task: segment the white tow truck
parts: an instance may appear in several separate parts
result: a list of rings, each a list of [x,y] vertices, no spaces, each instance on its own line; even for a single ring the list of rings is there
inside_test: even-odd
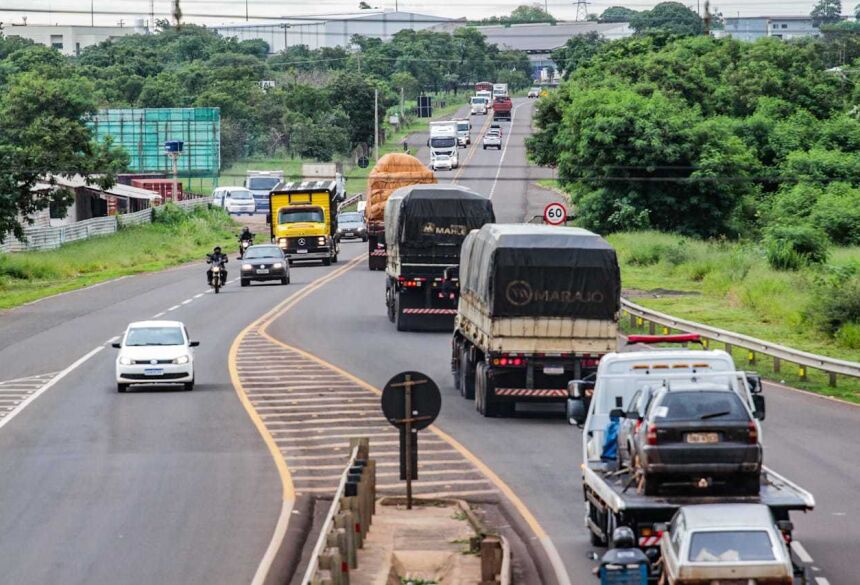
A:
[[[759,377],[737,370],[730,355],[720,350],[659,349],[651,351],[611,353],[602,357],[593,380],[575,380],[570,382],[567,415],[571,423],[582,427],[582,483],[585,506],[585,524],[594,546],[606,546],[616,527],[628,526],[634,531],[640,548],[650,557],[653,566],[660,556],[659,542],[666,527],[679,507],[692,504],[753,503],[766,505],[771,511],[787,543],[792,540],[789,512],[811,511],[816,504],[812,494],[767,467],[762,468],[760,492],[755,495],[734,495],[722,493],[703,477],[688,490],[655,496],[639,492],[634,469],[619,469],[616,462],[603,457],[604,444],[613,411],[628,409],[632,397],[642,386],[678,383],[716,383],[730,387],[746,402],[758,423],[765,418],[765,402]],[[627,343],[686,343],[699,341],[696,335],[671,336],[630,336]],[[796,575],[802,579],[806,569],[793,557]]]

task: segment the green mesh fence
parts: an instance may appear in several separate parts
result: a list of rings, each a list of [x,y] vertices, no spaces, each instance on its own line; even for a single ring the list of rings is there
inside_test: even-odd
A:
[[[161,172],[170,174],[172,170],[171,162],[164,152],[164,143],[168,140],[180,140],[184,142],[183,152],[178,162],[178,174],[182,177],[217,177],[220,167],[220,108],[146,108],[142,109],[111,109],[101,110],[87,122],[93,130],[96,138],[101,141],[110,136],[127,151],[130,157],[129,171],[142,173]]]

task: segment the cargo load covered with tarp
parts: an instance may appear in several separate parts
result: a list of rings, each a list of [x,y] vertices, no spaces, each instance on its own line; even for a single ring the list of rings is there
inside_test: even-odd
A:
[[[368,224],[383,221],[386,202],[390,195],[397,189],[405,186],[419,184],[433,184],[437,182],[433,172],[429,169],[418,159],[410,155],[402,153],[390,153],[383,156],[376,164],[369,175],[366,200],[365,217]]]
[[[427,264],[458,264],[462,242],[469,232],[495,220],[492,203],[488,198],[465,187],[447,184],[443,185],[414,185],[399,189],[390,196],[386,204],[385,217],[386,240],[389,252],[389,264],[403,264],[411,262]]]
[[[575,228],[525,225],[488,225],[469,235],[463,244],[460,266],[461,291],[464,296],[473,295],[490,317],[557,317],[614,321],[620,308],[620,271],[615,251],[603,238],[586,230]]]

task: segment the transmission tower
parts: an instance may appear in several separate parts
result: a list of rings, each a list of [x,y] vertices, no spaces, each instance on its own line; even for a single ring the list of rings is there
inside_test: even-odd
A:
[[[587,0],[576,0],[575,4],[576,6],[576,16],[575,21],[588,21],[588,6],[590,2]]]

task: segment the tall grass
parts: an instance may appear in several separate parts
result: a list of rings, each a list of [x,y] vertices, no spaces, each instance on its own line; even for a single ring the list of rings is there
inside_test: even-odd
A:
[[[826,266],[805,266],[794,272],[774,270],[768,262],[765,251],[756,244],[721,241],[699,241],[656,232],[615,233],[608,238],[618,251],[624,288],[657,293],[638,296],[634,301],[686,318],[806,350],[857,361],[856,349],[860,346],[860,327],[854,316],[857,310],[837,310],[848,305],[843,299],[850,296],[860,258],[860,248],[834,248]],[[688,295],[658,294],[667,290],[692,293]],[[840,318],[834,323],[834,313]]]
[[[124,275],[155,270],[201,258],[216,244],[231,244],[237,230],[234,223],[223,211],[198,208],[191,212],[185,212],[173,206],[166,206],[153,224],[124,228],[114,234],[70,243],[56,250],[7,254],[0,254],[0,308],[8,308],[46,296]]]

